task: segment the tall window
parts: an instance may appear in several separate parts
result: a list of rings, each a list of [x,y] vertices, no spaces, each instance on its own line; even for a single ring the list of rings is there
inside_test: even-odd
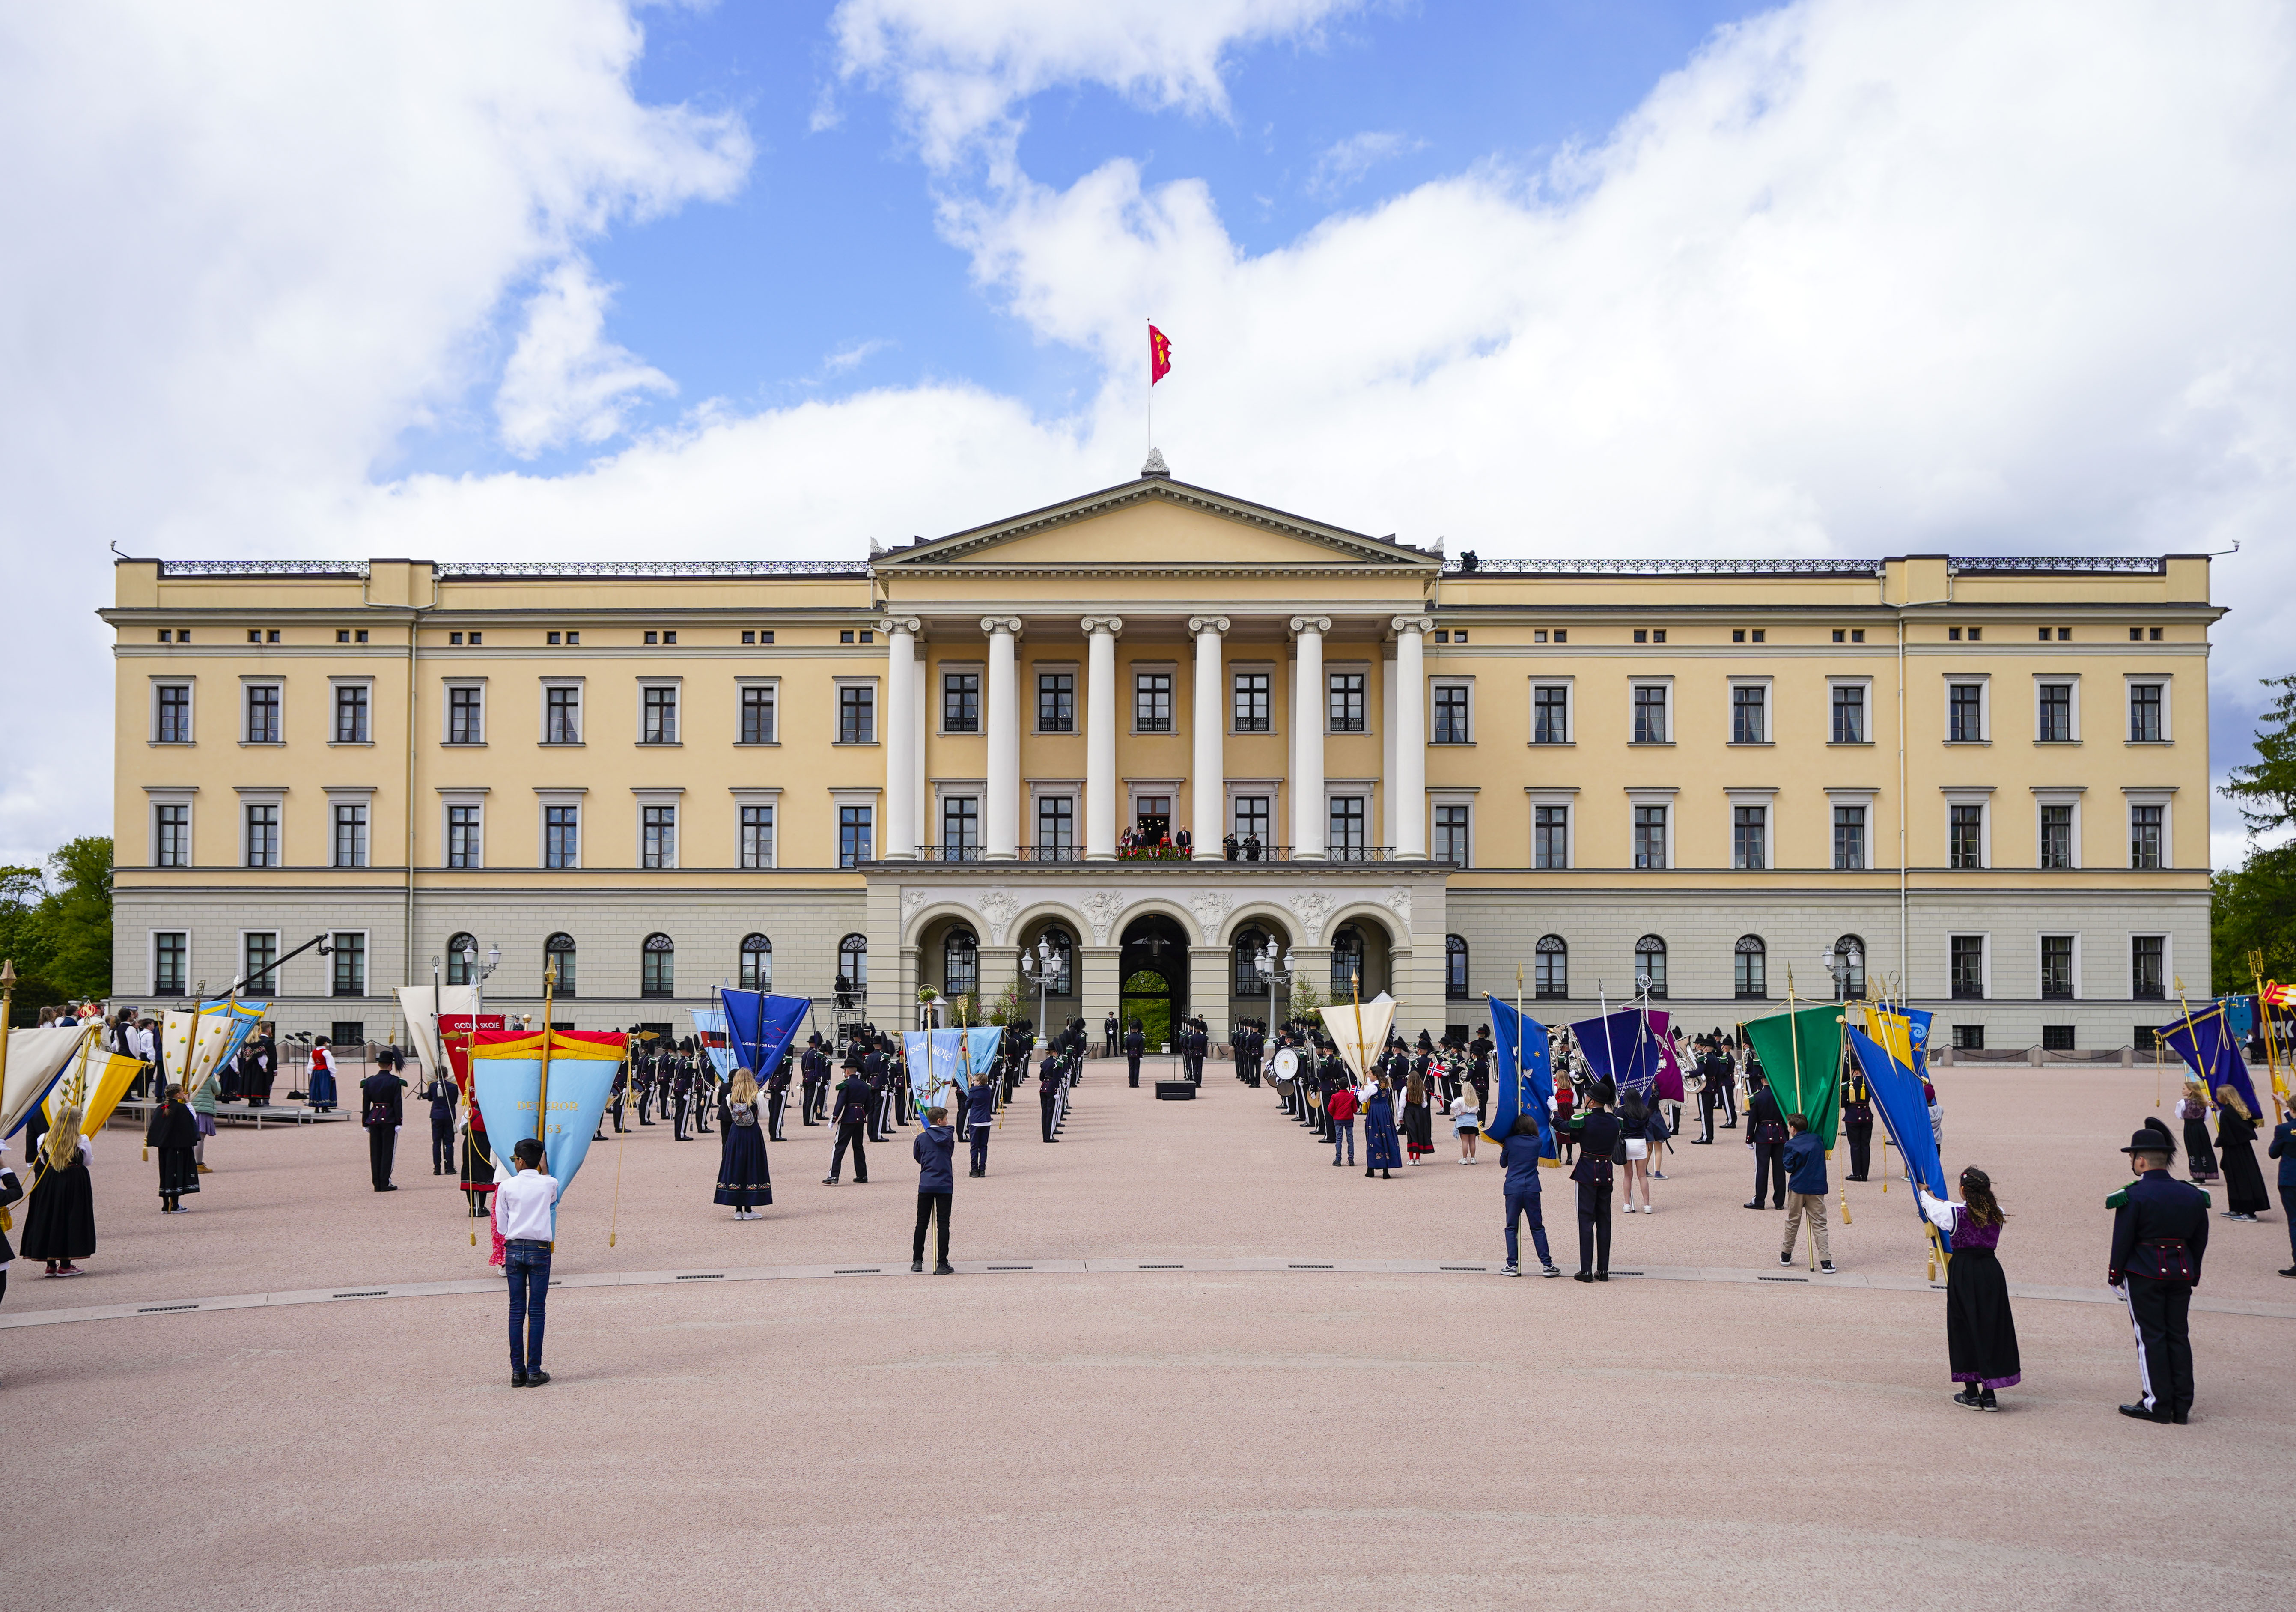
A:
[[[952,996],[971,995],[979,989],[978,939],[970,928],[958,926],[949,932],[944,942],[944,984],[946,991]]]
[[[277,992],[278,985],[275,973],[279,953],[277,932],[250,932],[242,937],[242,988],[257,994],[266,996]]]
[[[1866,991],[1866,947],[1862,938],[1854,934],[1845,934],[1837,939],[1833,949],[1834,955],[1847,965],[1845,971],[1836,978],[1835,999],[1846,1001],[1862,999]]]
[[[1271,674],[1267,672],[1237,672],[1233,678],[1233,711],[1234,730],[1239,733],[1264,733],[1271,730]]]
[[[675,949],[673,941],[666,934],[657,932],[647,936],[642,945],[641,996],[652,998],[668,998],[675,996]]]
[[[771,804],[742,806],[740,817],[740,866],[746,869],[771,868],[775,864],[775,807]]]
[[[650,869],[675,868],[677,865],[676,835],[676,808],[673,805],[648,805],[642,808],[642,866]]]
[[[1434,693],[1434,709],[1435,716],[1433,743],[1463,744],[1470,743],[1470,688],[1464,684],[1437,685]]]
[[[1953,804],[1949,810],[1949,866],[1956,869],[1976,869],[1983,867],[1983,806],[1980,804]]]
[[[444,983],[449,985],[468,985],[475,983],[474,966],[476,950],[475,936],[466,932],[455,934],[447,942],[444,956]]]
[[[578,807],[570,804],[545,806],[545,864],[547,868],[573,868],[579,866],[579,842]]]
[[[1075,732],[1075,674],[1067,672],[1044,672],[1037,677],[1037,727],[1039,733],[1063,734]]]
[[[1569,744],[1568,703],[1569,687],[1562,685],[1534,686],[1533,694],[1534,710],[1533,743],[1545,744]]]
[[[2157,869],[2164,866],[2163,852],[2164,807],[2157,804],[2138,804],[2130,807],[2131,839],[2131,868],[2136,869]]]
[[[849,933],[840,942],[838,957],[838,989],[865,994],[867,987],[867,943],[865,936],[857,933]]]
[[[334,703],[335,716],[333,739],[338,744],[365,744],[370,742],[370,689],[365,684],[336,685]]]
[[[1456,934],[1447,934],[1446,938],[1446,998],[1451,1000],[1470,1000],[1469,975],[1469,947],[1464,938]]]
[[[1759,744],[1767,742],[1767,687],[1760,685],[1736,685],[1732,687],[1732,744]]]
[[[1328,853],[1335,859],[1362,860],[1365,853],[1365,800],[1360,796],[1335,796],[1329,801],[1329,833]]]
[[[1977,743],[1983,741],[1983,684],[1958,683],[1948,686],[1948,743]]]
[[[1267,991],[1269,983],[1259,971],[1268,936],[1257,927],[1247,927],[1235,936],[1232,948],[1232,995],[1247,996]]]
[[[250,804],[245,807],[245,865],[250,868],[273,868],[280,866],[280,807],[275,804]]]
[[[193,742],[192,712],[192,689],[189,684],[161,684],[156,689],[156,740],[162,744],[189,744]]]
[[[160,804],[154,808],[154,866],[165,868],[178,868],[190,866],[189,817],[191,809],[185,804]]]
[[[746,744],[763,744],[774,743],[775,732],[775,687],[764,685],[747,685],[741,689],[740,728],[740,743]]]
[[[1349,1001],[1366,986],[1364,977],[1364,942],[1360,932],[1351,925],[1342,929],[1334,936],[1330,958],[1329,996],[1333,1002]]]
[[[1050,995],[1056,997],[1073,996],[1077,989],[1073,937],[1065,930],[1056,925],[1046,929],[1042,937],[1050,950],[1048,966],[1051,982]]]
[[[252,684],[245,688],[246,713],[245,741],[250,744],[276,744],[281,742],[281,687],[275,684]]]
[[[447,810],[447,864],[451,868],[469,869],[482,867],[481,809],[474,805],[451,805]]]
[[[2137,999],[2157,1000],[2164,999],[2166,938],[2161,935],[2137,935],[2131,939],[2131,996]]]
[[[556,975],[555,992],[562,998],[576,996],[578,981],[576,944],[570,934],[562,932],[553,933],[545,942],[544,949],[545,967],[554,967]]]
[[[1059,860],[1070,859],[1075,851],[1074,800],[1068,796],[1044,796],[1037,802],[1037,843],[1040,858]]]
[[[1866,689],[1863,685],[1838,684],[1832,690],[1832,742],[1835,744],[1861,744],[1866,742]]]
[[[1366,731],[1365,674],[1357,672],[1333,672],[1328,674],[1328,731],[1334,733],[1359,733]]]
[[[1734,949],[1734,982],[1735,997],[1741,999],[1761,999],[1767,998],[1766,946],[1760,936],[1749,934],[1740,937]]]
[[[1434,808],[1434,856],[1436,861],[1464,869],[1470,865],[1470,808],[1464,804],[1442,804]]]
[[[2070,804],[2043,804],[2039,810],[2039,867],[2048,869],[2062,869],[2073,867],[2073,841],[2072,829],[2074,808]]]
[[[943,731],[953,734],[978,733],[980,729],[980,674],[974,672],[946,672],[943,677]]]
[[[978,857],[980,850],[979,805],[977,796],[948,796],[942,800],[941,843],[945,857],[954,859],[971,859]]]
[[[1634,846],[1635,866],[1638,868],[1663,869],[1668,866],[1667,849],[1667,807],[1663,805],[1638,805],[1634,808]]]
[[[679,690],[674,686],[649,685],[643,689],[642,742],[653,744],[667,744],[678,743],[677,709]]]
[[[2129,685],[2130,724],[2130,740],[2138,743],[2159,743],[2164,736],[2162,703],[2163,686],[2156,683],[2139,683]]]
[[[2046,999],[2071,999],[2075,995],[2074,960],[2075,936],[2060,934],[2041,936],[2041,995]]]
[[[1256,836],[1262,847],[1270,844],[1271,797],[1261,795],[1237,795],[1234,801],[1234,830],[1240,843]]]
[[[839,866],[849,868],[873,859],[872,846],[873,807],[863,805],[839,807]]]
[[[363,803],[336,802],[332,808],[332,866],[343,869],[368,867],[368,808]]]
[[[1737,806],[1733,809],[1734,823],[1733,855],[1734,867],[1742,869],[1761,869],[1767,866],[1767,808],[1759,806]]]
[[[1838,870],[1861,870],[1866,867],[1866,807],[1860,805],[1853,806],[1837,805],[1833,810],[1833,867]]]
[[[1668,994],[1668,950],[1664,939],[1655,934],[1644,934],[1635,944],[1635,963],[1637,989],[1655,999],[1664,999]]]
[[[180,996],[187,990],[187,934],[184,932],[158,932],[154,936],[152,989],[156,995]]]
[[[773,948],[769,938],[762,933],[752,933],[744,936],[740,945],[738,967],[739,989],[768,992],[772,988]]]
[[[1540,999],[1566,999],[1569,995],[1567,942],[1558,935],[1550,933],[1542,936],[1536,943],[1534,954],[1534,994]]]
[[[1986,994],[1984,961],[1985,937],[1980,934],[1956,934],[1949,937],[1950,966],[1950,992],[1955,999],[1983,999]]]
[[[2046,683],[2038,686],[2038,725],[2037,738],[2039,742],[2056,743],[2070,742],[2073,736],[2072,709],[2072,685],[2066,683]]]
[[[1569,867],[1569,807],[1559,805],[1541,805],[1534,808],[1534,867],[1543,869],[1562,869]]]
[[[453,686],[447,689],[448,744],[476,744],[484,742],[483,689],[476,686]]]
[[[576,686],[551,686],[545,691],[545,744],[570,744],[581,743],[581,688]]]
[[[1144,733],[1168,733],[1173,731],[1172,707],[1172,674],[1166,672],[1136,674],[1136,730]]]
[[[841,685],[839,690],[839,743],[851,744],[871,744],[874,742],[873,715],[875,689],[872,684]]]
[[[1668,742],[1669,727],[1667,718],[1668,687],[1662,685],[1637,685],[1633,689],[1634,732],[1633,742],[1638,744],[1660,744]]]
[[[364,933],[335,933],[332,937],[332,994],[335,997],[362,997],[366,994],[365,936]]]

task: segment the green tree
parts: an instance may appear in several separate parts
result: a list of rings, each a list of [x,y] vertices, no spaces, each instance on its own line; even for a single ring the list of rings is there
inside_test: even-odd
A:
[[[2265,975],[2284,981],[2296,976],[2296,844],[2259,848],[2251,845],[2241,868],[2216,874],[2211,882],[2211,990],[2244,989],[2252,976],[2251,953],[2260,953]],[[2235,802],[2251,835],[2285,831],[2296,826],[2296,676],[2263,679],[2265,687],[2278,691],[2254,737],[2256,761],[2231,769],[2222,793]]]
[[[1288,1011],[1292,1019],[1311,1020],[1326,1003],[1308,968],[1303,966],[1297,968],[1290,991]]]
[[[2230,769],[2223,793],[2236,802],[2251,835],[2296,827],[2296,675],[2262,680],[2264,687],[2278,689],[2278,696],[2264,714],[2268,726],[2255,734],[2256,762]]]
[[[1141,970],[1126,978],[1119,1005],[1119,1016],[1128,1030],[1131,1020],[1138,1019],[1148,1051],[1153,1053],[1171,1038],[1170,983],[1166,975],[1155,970]]]
[[[92,836],[71,841],[49,858],[47,872],[26,867],[0,867],[0,957],[13,962],[19,977],[12,1017],[18,1025],[35,1024],[40,1008],[72,999],[107,997],[111,992],[112,928],[111,879],[112,846],[109,838]]]

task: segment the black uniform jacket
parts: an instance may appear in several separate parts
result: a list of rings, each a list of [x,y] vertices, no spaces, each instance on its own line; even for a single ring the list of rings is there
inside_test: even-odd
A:
[[[2116,1285],[2127,1275],[2197,1284],[2209,1234],[2208,1200],[2199,1188],[2158,1170],[2144,1172],[2126,1189],[2115,1217],[2109,1278]]]

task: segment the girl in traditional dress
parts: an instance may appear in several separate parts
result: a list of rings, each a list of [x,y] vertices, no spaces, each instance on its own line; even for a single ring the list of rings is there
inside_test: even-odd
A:
[[[1365,1174],[1369,1178],[1376,1169],[1381,1178],[1391,1180],[1391,1169],[1404,1164],[1395,1123],[1392,1092],[1385,1078],[1380,1078],[1373,1087],[1364,1110]]]
[[[1918,1193],[1923,1213],[1948,1238],[1950,1254],[1948,1271],[1947,1309],[1949,1367],[1953,1381],[1964,1386],[1953,1395],[1954,1402],[1973,1410],[1999,1410],[1995,1390],[2019,1383],[2021,1368],[2006,1282],[1995,1253],[2005,1218],[1985,1172],[1972,1165],[1959,1176],[1964,1202],[1956,1203]]]
[[[29,1194],[21,1246],[24,1256],[44,1260],[47,1277],[65,1277],[84,1274],[75,1261],[93,1255],[96,1246],[92,1187],[88,1168],[91,1148],[80,1133],[81,1109],[73,1106],[65,1108],[45,1138]]]
[[[329,1040],[323,1037],[315,1041],[309,1060],[307,1098],[309,1107],[316,1112],[332,1112],[338,1100],[336,1079],[333,1071],[333,1056]]]
[[[2190,1176],[2194,1183],[2205,1185],[2218,1177],[2218,1172],[2216,1156],[2210,1141],[2206,1124],[2208,1109],[2204,1089],[2196,1080],[2185,1082],[2183,1096],[2175,1111],[2181,1121]]]
[[[1629,1086],[1620,1097],[1619,1114],[1621,1129],[1620,1141],[1613,1160],[1620,1167],[1620,1196],[1624,1213],[1636,1213],[1633,1199],[1636,1182],[1642,1183],[1644,1213],[1650,1213],[1649,1143],[1647,1134],[1651,1113],[1639,1089]]]
[[[2229,1204],[2224,1218],[2253,1222],[2270,1205],[2254,1150],[2257,1125],[2237,1088],[2228,1082],[2218,1088],[2218,1123],[2216,1139]]]
[[[720,1172],[714,1199],[718,1205],[733,1207],[736,1221],[759,1219],[754,1209],[773,1203],[764,1134],[760,1123],[759,1091],[753,1073],[746,1067],[736,1067],[720,1109],[724,1123]]]
[[[181,1086],[170,1084],[160,1105],[153,1110],[148,1124],[144,1144],[157,1152],[160,1195],[162,1213],[183,1213],[180,1197],[200,1191],[195,1150],[201,1139],[195,1116],[184,1099]]]
[[[1431,1136],[1431,1116],[1427,1083],[1423,1074],[1415,1070],[1410,1075],[1405,1090],[1404,1131],[1409,1164],[1415,1166],[1433,1153]]]

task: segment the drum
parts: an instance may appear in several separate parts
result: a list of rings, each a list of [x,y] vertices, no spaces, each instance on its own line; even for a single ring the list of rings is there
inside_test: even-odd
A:
[[[1279,1082],[1287,1083],[1298,1077],[1301,1061],[1298,1049],[1286,1046],[1277,1050],[1270,1063],[1275,1079]]]

